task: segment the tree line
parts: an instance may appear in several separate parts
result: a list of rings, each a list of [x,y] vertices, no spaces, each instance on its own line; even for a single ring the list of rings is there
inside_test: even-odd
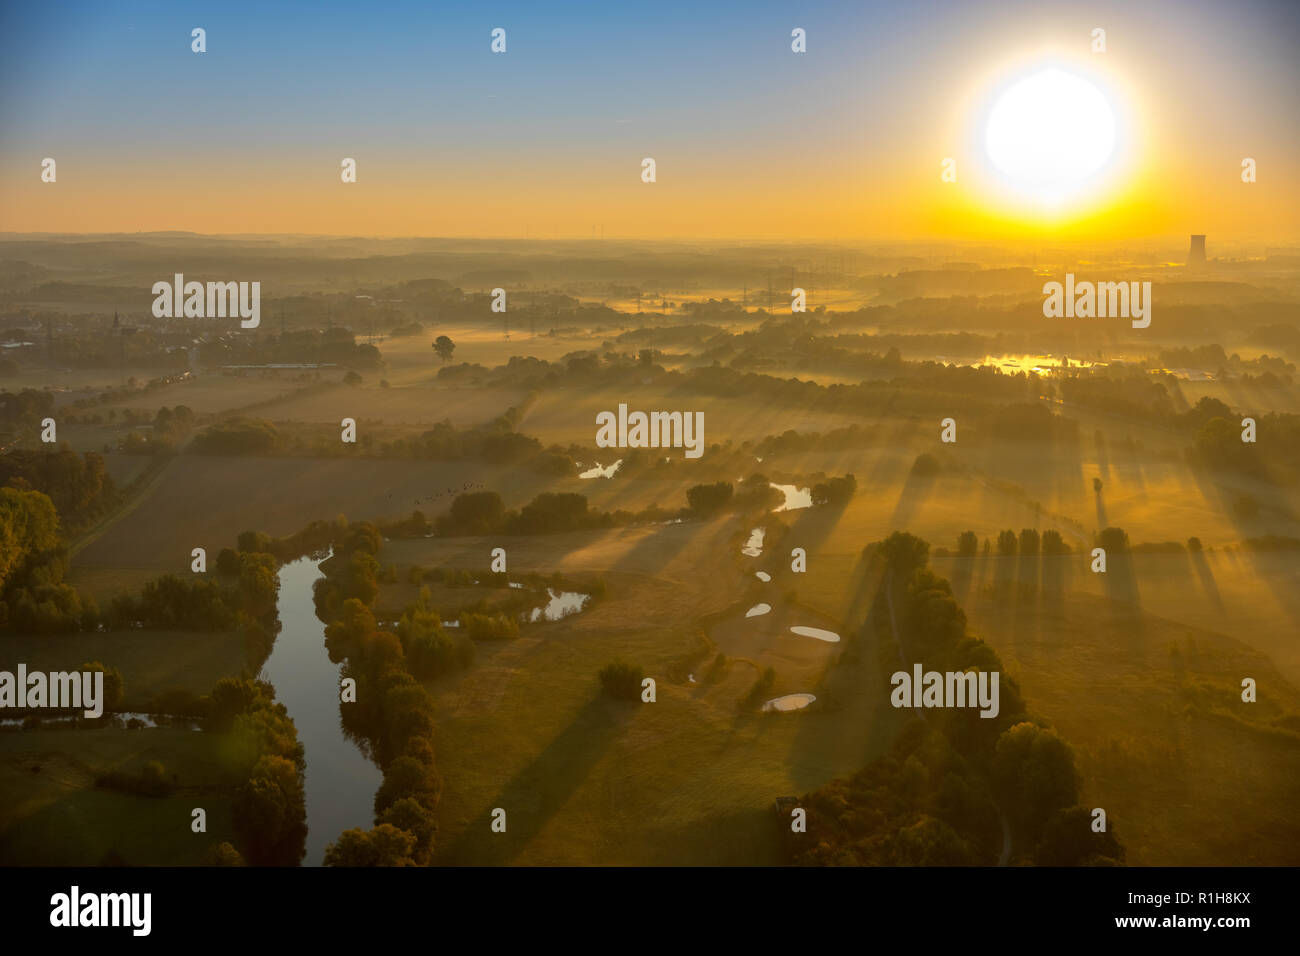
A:
[[[1093,833],[1091,813],[1080,803],[1080,781],[1072,749],[1051,727],[1029,714],[1017,683],[1006,675],[996,651],[968,632],[965,614],[953,598],[949,584],[928,566],[929,544],[909,534],[900,531],[866,549],[862,558],[881,573],[869,622],[879,641],[881,671],[886,675],[919,661],[927,670],[1000,672],[1000,709],[996,718],[983,718],[975,708],[934,708],[907,724],[888,752],[849,778],[837,780],[803,797],[811,841],[792,834],[789,847],[795,863],[821,865],[989,865],[997,862],[1003,849],[1003,819],[1012,833],[1012,860],[1043,865],[1117,864],[1123,860],[1123,848],[1111,830]],[[892,604],[902,644],[894,640],[890,609]]]

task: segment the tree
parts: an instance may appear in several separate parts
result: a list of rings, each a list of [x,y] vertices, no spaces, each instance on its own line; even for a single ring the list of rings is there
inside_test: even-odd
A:
[[[555,533],[575,530],[588,526],[588,501],[584,495],[568,492],[542,492],[522,508],[517,519],[511,526],[511,532],[522,534]]]
[[[734,486],[729,482],[722,481],[712,484],[702,484],[694,486],[688,489],[687,494],[688,505],[691,511],[701,514],[710,514],[719,511],[729,504],[734,494]]]
[[[1123,529],[1111,526],[1104,529],[1097,535],[1097,545],[1103,548],[1109,555],[1128,552],[1129,546],[1129,539],[1127,534]]]
[[[256,763],[246,784],[238,789],[232,807],[232,820],[236,832],[247,847],[247,858],[255,865],[297,865],[305,852],[306,827],[304,798],[301,772],[290,760],[274,755],[263,755]]]
[[[841,477],[833,477],[824,482],[814,484],[811,489],[810,495],[813,505],[838,504],[844,504],[850,499],[856,490],[856,480],[854,474],[847,474]]]
[[[52,500],[42,492],[0,487],[0,591],[2,591],[9,577],[20,569],[29,558],[55,549],[60,546],[59,518]]]
[[[410,855],[417,865],[427,865],[431,856],[437,826],[434,814],[413,798],[407,797],[397,801],[379,816],[377,823],[382,824],[389,824],[412,835],[415,839]]]
[[[929,547],[928,542],[907,532],[893,532],[881,545],[881,552],[888,567],[897,574],[901,580],[906,580],[914,571],[927,566]]]
[[[346,867],[416,866],[412,853],[416,843],[416,836],[385,822],[369,831],[350,829],[344,832],[336,843],[331,844],[327,847],[324,859],[324,866]]]
[[[958,555],[965,557],[975,557],[978,547],[978,537],[974,532],[969,530],[961,533],[958,537]]]
[[[241,867],[246,865],[244,858],[230,842],[223,842],[212,845],[205,856],[205,865],[216,867]]]
[[[910,474],[917,477],[932,477],[938,475],[943,468],[936,457],[928,453],[922,453],[915,458]]]
[[[239,573],[240,569],[240,564],[237,552],[229,547],[221,548],[216,563],[216,568],[219,573],[229,575],[235,575]]]
[[[1124,859],[1125,851],[1117,839],[1109,830],[1100,833],[1092,831],[1092,815],[1085,807],[1077,805],[1057,810],[1048,820],[1043,829],[1043,835],[1034,852],[1034,862],[1039,866],[1117,865]]]
[[[451,358],[455,348],[455,343],[447,335],[439,335],[432,345],[432,347],[441,359],[444,365]]]
[[[392,761],[386,770],[381,784],[374,797],[374,810],[380,815],[401,800],[410,797],[429,809],[437,805],[441,789],[441,782],[436,773],[431,767],[410,756],[402,756]]]
[[[997,549],[1000,556],[1013,556],[1017,554],[1018,540],[1016,535],[1011,529],[1006,529],[999,533],[997,540]]]
[[[248,680],[237,678],[221,678],[217,683],[209,696],[208,715],[211,729],[216,732],[224,732],[232,727],[237,716],[247,712],[258,702],[260,695],[257,685]]]
[[[1069,553],[1069,546],[1065,544],[1060,532],[1050,529],[1043,532],[1041,542],[1042,553],[1048,555],[1059,555]]]
[[[480,534],[489,533],[498,529],[504,514],[504,504],[499,494],[493,491],[484,491],[457,495],[452,502],[448,515],[439,522],[440,526],[439,530],[445,533]]]
[[[105,712],[113,712],[119,710],[124,696],[125,685],[121,672],[115,667],[109,667],[98,661],[82,663],[81,670],[85,672],[104,672],[104,699],[102,705]]]
[[[1005,731],[998,740],[993,761],[993,775],[1002,799],[1003,808],[1022,833],[1035,841],[1054,812],[1076,803],[1079,782],[1071,748],[1054,730],[1022,721]]]
[[[640,667],[622,660],[617,660],[609,663],[599,671],[599,677],[605,692],[616,699],[627,700],[635,700],[640,696],[643,672]]]
[[[1223,417],[1214,417],[1205,422],[1198,431],[1195,440],[1196,451],[1202,463],[1209,467],[1237,471],[1249,474],[1258,472],[1260,463],[1251,445],[1242,442],[1240,426]]]

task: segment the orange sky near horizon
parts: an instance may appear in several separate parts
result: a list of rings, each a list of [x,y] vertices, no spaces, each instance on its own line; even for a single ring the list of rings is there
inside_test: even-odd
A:
[[[165,16],[127,34],[115,20],[87,30],[86,49],[63,50],[67,37],[36,12],[9,31],[10,66],[0,66],[0,232],[98,233],[179,230],[202,233],[575,238],[826,240],[864,239],[1119,240],[1203,232],[1229,241],[1300,242],[1300,66],[1278,55],[1295,24],[1266,0],[1248,2],[1243,13],[1200,3],[1043,5],[976,1],[919,12],[838,4],[807,14],[809,52],[790,52],[786,11],[764,9],[734,35],[675,34],[670,24],[629,30],[621,43],[597,50],[605,73],[554,54],[568,43],[582,50],[623,23],[570,16],[569,34],[544,19],[516,26],[517,48],[498,58],[466,40],[440,61],[404,61],[403,36],[376,35],[388,48],[358,53],[366,26],[322,28],[307,52],[294,47],[294,24],[248,32],[248,14],[213,32],[208,60],[177,44]],[[1115,161],[1078,200],[1050,210],[1012,199],[983,150],[984,119],[1000,88],[1046,65],[1061,64],[1097,81],[1114,108],[1122,131]],[[39,98],[24,86],[23,58],[47,47],[73,67],[52,73]],[[173,52],[155,73],[121,66],[142,50],[156,54],[161,38]],[[1089,52],[1089,29],[1097,21],[1109,27],[1106,53]],[[357,159],[357,183],[340,182],[341,158]],[[439,68],[448,91],[440,100],[424,85]],[[57,159],[57,183],[41,182],[41,160]],[[657,160],[657,182],[640,181],[644,156]],[[1258,162],[1257,182],[1241,182],[1242,158]],[[957,181],[941,181],[941,162],[955,159]]]

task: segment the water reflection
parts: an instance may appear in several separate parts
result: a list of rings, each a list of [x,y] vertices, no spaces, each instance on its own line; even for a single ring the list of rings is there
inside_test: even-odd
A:
[[[339,703],[340,667],[329,660],[324,641],[324,627],[316,616],[312,586],[322,575],[318,567],[324,556],[302,558],[281,566],[278,611],[282,627],[262,675],[275,686],[277,700],[285,705],[296,726],[305,754],[305,790],[308,832],[304,865],[321,865],[326,846],[349,828],[370,829],[373,825],[373,798],[383,778],[379,769],[342,728]]]

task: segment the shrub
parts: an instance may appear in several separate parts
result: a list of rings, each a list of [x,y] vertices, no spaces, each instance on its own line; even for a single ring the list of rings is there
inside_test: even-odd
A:
[[[626,700],[636,700],[640,694],[643,677],[643,670],[638,666],[622,660],[617,660],[609,663],[599,671],[599,677],[605,692],[615,699]]]

